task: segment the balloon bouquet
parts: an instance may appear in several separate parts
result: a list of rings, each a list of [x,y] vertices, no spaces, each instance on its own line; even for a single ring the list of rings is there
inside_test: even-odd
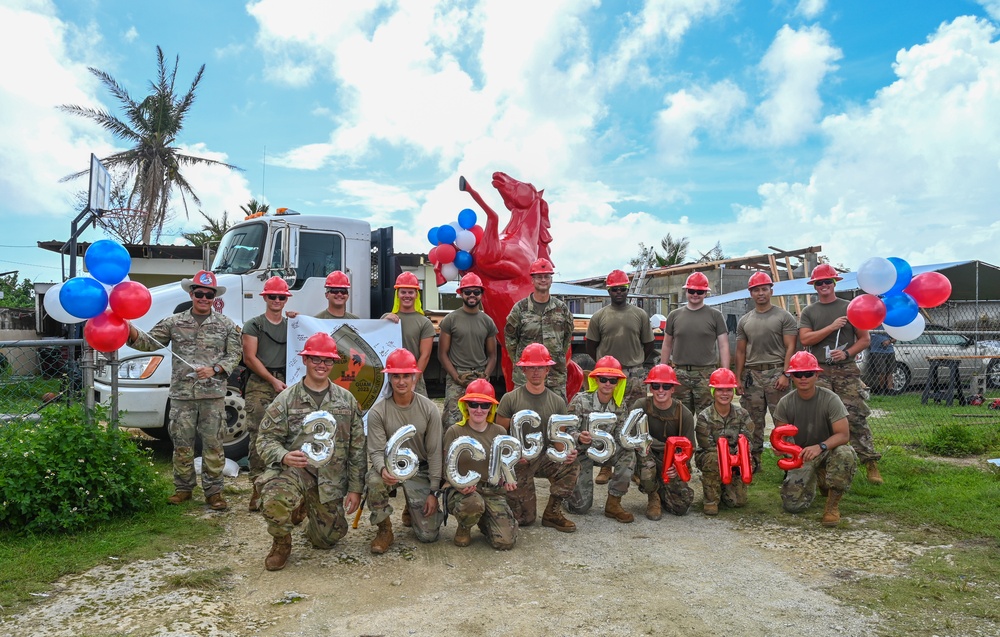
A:
[[[96,350],[106,353],[114,352],[126,343],[129,332],[128,320],[140,318],[151,308],[151,296],[149,290],[141,283],[128,280],[131,258],[123,246],[111,240],[99,240],[90,245],[83,258],[90,275],[74,277],[51,288],[44,297],[43,306],[52,318],[64,324],[74,324],[87,320],[84,330],[84,337],[88,344]]]
[[[433,228],[428,233],[427,238],[433,247],[428,254],[429,260],[440,269],[442,276],[448,281],[458,279],[460,273],[471,269],[475,262],[472,252],[483,236],[484,229],[477,224],[477,213],[467,207],[459,213],[457,221]]]
[[[874,257],[865,261],[858,270],[857,277],[859,286],[867,293],[852,299],[847,310],[847,319],[858,329],[869,330],[877,328],[881,324],[888,335],[899,341],[915,340],[925,329],[925,320],[919,308],[933,308],[945,303],[951,295],[952,287],[948,278],[937,272],[928,272],[913,276],[911,267],[905,260],[895,257],[884,258]]]

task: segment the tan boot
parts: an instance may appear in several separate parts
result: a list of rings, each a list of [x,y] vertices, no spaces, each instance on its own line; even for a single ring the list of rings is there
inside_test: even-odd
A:
[[[408,505],[404,505],[401,517],[401,521],[403,526],[408,528],[412,526],[412,522],[410,513]]]
[[[634,515],[621,508],[621,498],[617,496],[608,495],[604,512],[605,516],[616,520],[623,523],[630,523],[634,521]]]
[[[612,476],[612,466],[606,466],[601,467],[598,475],[595,479],[595,483],[600,485],[607,484],[610,480]]]
[[[302,522],[306,518],[307,512],[306,502],[307,501],[303,500],[298,507],[295,508],[291,513],[290,519],[292,524],[296,526]]]
[[[376,536],[373,540],[370,547],[371,553],[376,554],[384,554],[392,544],[394,540],[391,521],[388,517],[378,524],[378,531]]]
[[[563,515],[561,504],[562,498],[550,496],[542,517],[542,526],[553,528],[560,532],[571,533],[576,530],[576,525]]]
[[[454,545],[461,547],[468,547],[471,543],[471,529],[460,524],[459,523],[454,538]]]
[[[248,512],[256,512],[260,511],[261,507],[260,502],[260,493],[257,487],[254,485],[253,491],[248,507]]]
[[[883,484],[883,479],[880,473],[877,465],[877,461],[872,460],[865,463],[866,469],[866,474],[868,482],[875,485],[879,485]]]
[[[168,498],[168,502],[171,504],[176,505],[180,504],[191,499],[192,495],[191,491],[176,491],[173,495]]]
[[[657,521],[662,518],[662,509],[661,502],[658,492],[647,494],[648,500],[646,510],[646,517],[650,520]]]
[[[717,516],[719,511],[719,506],[717,502],[705,502],[703,507],[703,511],[704,515],[709,516]]]
[[[839,503],[843,495],[843,491],[834,489],[830,489],[821,523],[826,527],[834,527],[838,525],[840,521]]]
[[[287,534],[280,537],[274,537],[271,549],[265,560],[265,568],[269,571],[275,571],[283,569],[291,552],[291,535]]]
[[[229,509],[228,504],[222,496],[221,493],[216,493],[206,498],[206,503],[213,511],[225,511]]]
[[[829,491],[826,482],[826,467],[824,466],[817,469],[817,484],[819,492],[824,497],[828,496]]]

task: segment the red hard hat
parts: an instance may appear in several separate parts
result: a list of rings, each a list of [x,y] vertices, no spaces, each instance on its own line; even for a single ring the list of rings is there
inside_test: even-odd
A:
[[[755,272],[749,279],[747,286],[748,290],[758,286],[767,285],[773,285],[773,282],[770,276],[764,272]]]
[[[495,390],[491,382],[487,379],[476,379],[469,383],[463,396],[459,400],[465,402],[469,401],[476,402],[489,402],[495,405],[499,403],[495,397]]]
[[[340,360],[337,350],[336,343],[332,336],[326,333],[321,332],[313,335],[307,339],[299,356],[316,356]]]
[[[273,276],[266,281],[264,285],[263,290],[260,294],[261,296],[268,295],[283,295],[287,297],[292,296],[286,282],[283,278],[277,276]]]
[[[547,259],[543,258],[539,258],[532,263],[529,272],[530,275],[543,274],[554,274],[554,265]]]
[[[410,374],[419,373],[420,371],[417,367],[416,358],[411,352],[403,348],[399,348],[390,353],[386,359],[386,363],[383,372],[387,374]]]
[[[524,348],[516,365],[522,367],[551,366],[555,364],[549,353],[547,348],[541,343],[531,343]]]
[[[735,389],[737,386],[737,380],[733,371],[727,368],[718,368],[709,376],[709,386],[718,389]]]
[[[629,279],[624,271],[616,269],[609,273],[606,279],[606,287],[627,286],[629,283]]]
[[[325,283],[325,287],[330,288],[344,288],[351,289],[350,281],[346,274],[339,270],[335,270],[326,277]]]
[[[396,279],[394,287],[395,289],[406,288],[410,288],[418,290],[420,289],[420,284],[415,274],[411,272],[402,272]]]
[[[817,358],[809,352],[804,351],[800,351],[793,354],[790,360],[786,373],[810,371],[820,372],[822,369],[819,365]]]
[[[832,279],[837,282],[843,279],[837,272],[834,267],[828,264],[820,264],[814,269],[808,282],[808,284],[813,285],[817,280]]]
[[[607,355],[596,361],[594,369],[589,374],[590,377],[605,377],[626,378],[626,375],[622,372],[622,367],[619,361],[611,355]]]
[[[467,288],[484,288],[482,281],[479,276],[474,273],[466,273],[461,279],[457,289],[460,290]]]
[[[647,384],[654,383],[668,383],[674,385],[680,384],[672,367],[666,364],[657,364],[649,372],[644,382]]]
[[[695,290],[710,290],[709,282],[707,276],[701,272],[695,272],[688,276],[683,287],[684,289]]]

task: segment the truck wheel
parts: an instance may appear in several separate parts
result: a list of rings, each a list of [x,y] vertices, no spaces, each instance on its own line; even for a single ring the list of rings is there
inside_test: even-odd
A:
[[[572,356],[572,360],[577,363],[585,373],[592,371],[596,365],[594,359],[585,353],[577,353]]]
[[[249,431],[247,427],[245,401],[241,396],[230,393],[225,398],[225,418],[222,435],[225,457],[237,461],[247,457],[249,450]],[[201,456],[202,444],[200,437],[196,440],[195,449],[195,456]]]

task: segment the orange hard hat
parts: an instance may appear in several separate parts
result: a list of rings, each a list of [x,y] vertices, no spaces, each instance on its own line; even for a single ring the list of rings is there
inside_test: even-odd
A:
[[[292,296],[286,282],[283,278],[277,276],[273,276],[266,281],[264,285],[263,290],[260,294],[261,296],[268,295],[283,295],[287,297]]]
[[[811,371],[818,372],[822,371],[817,359],[814,355],[809,352],[804,351],[800,351],[793,354],[790,360],[786,373]]]
[[[470,272],[464,275],[461,279],[457,288],[459,290],[467,288],[484,288],[482,281],[478,275]]]
[[[668,383],[674,385],[680,385],[675,372],[672,367],[666,364],[656,364],[649,372],[644,382],[647,384],[656,383]]]
[[[529,273],[530,275],[543,274],[554,274],[554,266],[547,258],[539,258],[534,261],[530,267]]]
[[[326,277],[325,284],[325,288],[344,288],[351,289],[350,281],[347,275],[343,272],[339,270],[335,270]]]
[[[832,279],[837,282],[843,279],[837,272],[834,267],[828,264],[820,264],[814,269],[808,282],[808,284],[813,285],[817,280]]]
[[[773,285],[773,282],[770,276],[764,272],[755,272],[749,279],[747,286],[748,290],[758,286],[767,285]]]
[[[417,367],[416,359],[412,352],[403,348],[399,348],[390,353],[386,359],[386,363],[383,372],[387,374],[410,374],[419,373],[420,371]]]
[[[458,399],[463,402],[469,401],[476,402],[489,402],[495,405],[499,403],[495,397],[495,390],[491,382],[487,379],[476,379],[469,383],[464,395]]]
[[[609,273],[606,279],[606,287],[628,286],[630,280],[624,271],[616,269]]]
[[[695,272],[688,276],[683,287],[684,289],[693,290],[710,290],[709,282],[707,276],[701,272]]]
[[[415,274],[411,272],[402,272],[396,279],[394,287],[395,289],[406,288],[410,288],[418,290],[420,289],[420,284]]]
[[[305,343],[303,349],[299,354],[302,356],[316,356],[340,360],[337,350],[336,343],[332,336],[326,333],[320,332],[309,337]]]
[[[622,367],[619,361],[611,355],[607,355],[596,361],[594,369],[588,374],[591,378],[604,376],[605,377],[626,378],[626,375],[622,372]]]
[[[718,368],[709,376],[709,386],[718,389],[735,389],[737,386],[737,380],[733,371],[727,368]]]
[[[524,348],[516,365],[520,367],[527,367],[550,366],[555,365],[555,361],[551,357],[547,348],[542,343],[531,343]]]

